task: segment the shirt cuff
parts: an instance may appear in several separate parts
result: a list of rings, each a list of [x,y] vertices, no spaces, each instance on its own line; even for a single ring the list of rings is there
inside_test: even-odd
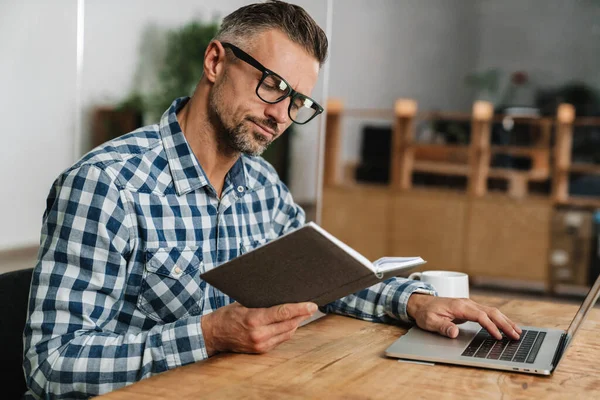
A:
[[[431,285],[418,281],[413,281],[396,277],[396,285],[388,285],[390,293],[386,297],[388,300],[387,309],[392,311],[392,314],[401,321],[407,323],[415,323],[414,319],[409,316],[407,312],[407,307],[408,301],[411,295],[416,292],[419,292],[437,296],[437,293]]]
[[[196,316],[184,319],[165,325],[165,329],[162,332],[161,336],[165,353],[165,358],[169,369],[192,363],[201,360],[208,358],[208,356],[201,328],[201,316]]]

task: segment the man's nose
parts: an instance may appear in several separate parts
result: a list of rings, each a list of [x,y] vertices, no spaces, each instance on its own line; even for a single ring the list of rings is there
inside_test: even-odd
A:
[[[269,117],[276,121],[279,124],[284,124],[288,123],[289,119],[288,111],[290,99],[289,97],[279,102],[274,104],[267,104],[265,111],[265,116]]]

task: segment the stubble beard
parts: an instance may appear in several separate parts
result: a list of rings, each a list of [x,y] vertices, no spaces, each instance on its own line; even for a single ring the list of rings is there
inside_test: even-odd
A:
[[[248,116],[233,126],[228,126],[223,119],[225,112],[222,106],[225,102],[222,90],[222,85],[228,77],[224,76],[222,81],[214,86],[209,96],[209,116],[214,127],[217,133],[218,150],[225,154],[236,153],[243,153],[252,156],[259,156],[265,151],[275,138],[270,140],[247,126],[250,121],[259,123],[255,118]],[[273,123],[263,121],[264,124],[268,126]]]

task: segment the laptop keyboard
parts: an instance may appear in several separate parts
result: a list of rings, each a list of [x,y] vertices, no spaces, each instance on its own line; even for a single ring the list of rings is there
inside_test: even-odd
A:
[[[462,354],[462,356],[505,361],[524,363],[534,363],[536,357],[543,341],[547,333],[531,330],[523,330],[519,340],[515,341],[508,338],[503,334],[502,340],[498,340],[491,336],[485,329],[481,329],[469,344]]]

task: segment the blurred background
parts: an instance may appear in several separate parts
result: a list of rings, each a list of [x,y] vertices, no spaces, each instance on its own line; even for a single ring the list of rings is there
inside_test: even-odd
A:
[[[600,270],[600,132],[600,0],[307,0],[293,1],[306,9],[330,37],[330,56],[312,96],[327,109],[324,114],[306,126],[293,127],[264,153],[310,218],[372,260],[385,256],[420,256],[429,261],[425,269],[447,269],[468,272],[475,288],[552,295],[582,295]],[[0,108],[4,141],[0,150],[0,271],[32,267],[37,250],[46,196],[55,178],[93,147],[140,126],[156,122],[174,98],[190,94],[199,79],[204,50],[225,15],[252,1],[230,0],[63,0],[59,2],[0,0]]]

